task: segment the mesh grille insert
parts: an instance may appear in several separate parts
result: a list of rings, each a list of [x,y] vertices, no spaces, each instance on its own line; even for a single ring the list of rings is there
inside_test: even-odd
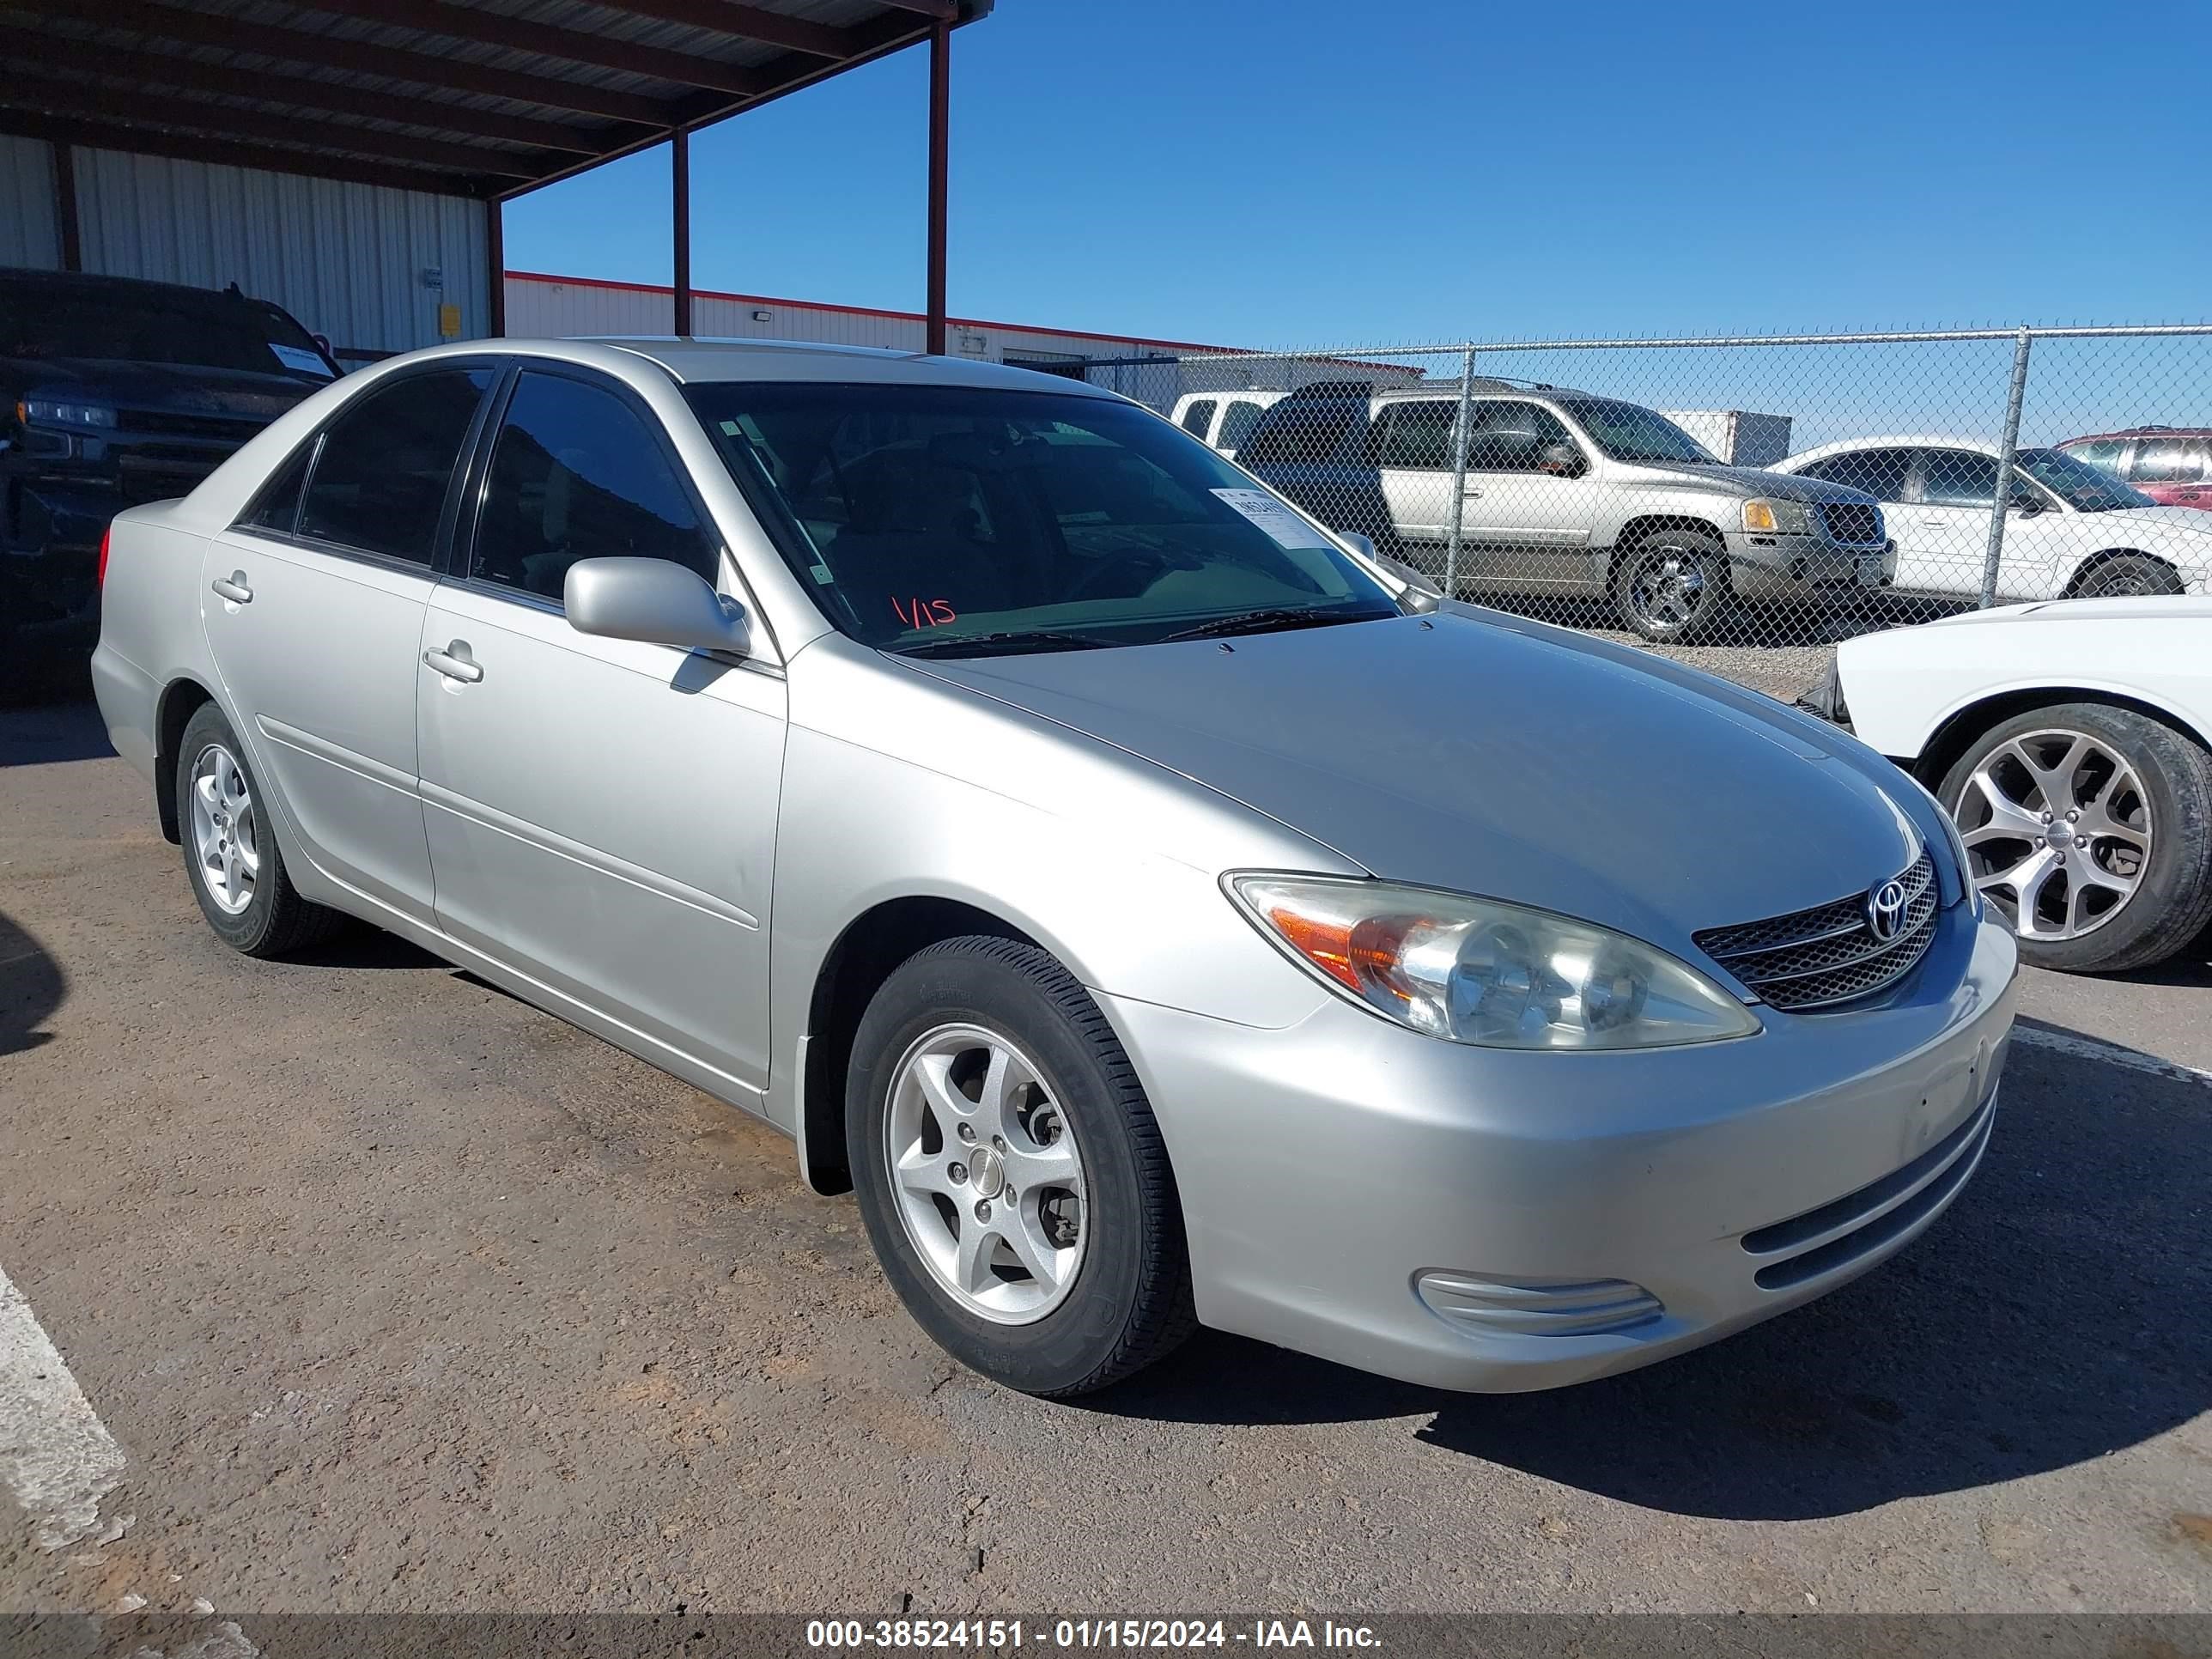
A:
[[[1773,1006],[1789,1011],[1828,1006],[1868,996],[1899,979],[1919,961],[1933,938],[1938,904],[1932,855],[1926,852],[1898,878],[1905,897],[1900,925],[1892,939],[1878,939],[1872,927],[1870,898],[1875,890],[1784,915],[1694,933],[1698,945]]]

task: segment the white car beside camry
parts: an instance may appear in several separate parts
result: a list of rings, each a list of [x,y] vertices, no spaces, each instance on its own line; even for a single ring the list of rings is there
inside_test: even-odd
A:
[[[1638,651],[1415,592],[1168,421],[1097,387],[991,365],[825,346],[495,340],[412,353],[346,377],[276,421],[185,498],[121,514],[105,550],[96,695],[215,934],[246,957],[278,955],[351,916],[396,933],[790,1133],[818,1191],[853,1188],[883,1269],[917,1321],[955,1357],[1013,1388],[1058,1396],[1102,1388],[1164,1355],[1198,1322],[1409,1380],[1474,1390],[1540,1389],[1626,1370],[1717,1339],[1844,1284],[1919,1237],[1968,1182],[1990,1137],[2014,1004],[2013,933],[1984,916],[1952,826],[1932,799],[1863,744],[1776,702]]]
[[[2212,518],[2195,508],[2161,505],[2130,485],[2058,448],[2027,447],[2016,451],[1996,592],[2011,600],[2204,593],[2212,574]],[[1953,437],[1887,435],[1826,444],[1788,458],[1770,470],[1860,489],[1881,501],[1884,520],[1897,549],[1893,592],[1947,598],[1975,598],[1981,592],[2000,453],[1995,443]]]
[[[2116,970],[2151,965],[2187,947],[2212,921],[2212,598],[2190,597],[2063,601],[1966,612],[1933,623],[1865,635],[1840,644],[1831,678],[1802,701],[1908,769],[1953,812],[1984,899],[2014,927],[2025,961],[2057,970]]]

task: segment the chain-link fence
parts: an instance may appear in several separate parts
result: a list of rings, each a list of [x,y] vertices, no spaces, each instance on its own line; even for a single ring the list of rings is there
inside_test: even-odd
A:
[[[2062,597],[2203,592],[2212,572],[2212,325],[1643,340],[1543,340],[1271,354],[1208,354],[1093,364],[1087,376],[1162,410],[1334,527],[1357,532],[1455,595],[1674,647],[1805,647],[1941,609]]]

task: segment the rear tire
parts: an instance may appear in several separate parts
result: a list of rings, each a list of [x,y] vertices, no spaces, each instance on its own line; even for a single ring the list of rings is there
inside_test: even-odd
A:
[[[1717,537],[1703,531],[1669,528],[1651,532],[1617,561],[1611,585],[1613,603],[1626,627],[1649,642],[1686,645],[1707,635],[1729,609],[1731,597],[1727,547]]]
[[[2136,554],[2122,554],[2103,561],[2081,578],[2075,595],[2082,598],[2178,595],[2184,592],[2183,585],[2172,568],[2153,557]]]
[[[244,955],[263,958],[278,957],[331,936],[349,923],[349,916],[301,897],[288,876],[267,800],[219,706],[209,702],[191,715],[179,741],[175,773],[179,827],[189,880],[204,917],[218,937]]]
[[[2022,959],[2032,965],[2061,972],[2114,972],[2151,965],[2185,948],[2212,920],[2212,756],[2187,738],[2147,715],[2103,703],[2067,703],[2034,709],[2007,720],[1977,739],[1942,780],[1939,796],[1967,842],[1970,871],[1996,916],[2013,921]],[[2022,889],[2033,886],[2036,905],[2028,927],[2021,923]],[[2068,826],[2057,848],[2047,844],[2052,828]],[[2127,891],[2098,886],[2100,880],[2125,881]],[[2033,760],[2044,768],[2047,787],[2027,763]]]
[[[1196,1327],[1180,1204],[1159,1130],[1126,1054],[1090,994],[1053,957],[1029,943],[969,936],[931,945],[894,970],[873,998],[856,1032],[845,1098],[848,1153],[861,1214],[887,1279],[923,1330],[962,1364],[1010,1388],[1040,1396],[1070,1397],[1109,1387],[1167,1355]]]

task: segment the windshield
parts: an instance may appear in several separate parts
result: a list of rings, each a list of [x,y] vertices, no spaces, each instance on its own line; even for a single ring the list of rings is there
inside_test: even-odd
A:
[[[179,365],[290,375],[322,382],[337,373],[313,337],[276,306],[238,295],[203,290],[30,278],[0,281],[0,356],[35,360],[70,358]]]
[[[1615,459],[1632,463],[1667,465],[1718,465],[1717,459],[1680,428],[1654,410],[1622,402],[1599,398],[1560,398],[1557,404],[1576,420],[1605,453]]]
[[[728,382],[691,385],[684,392],[742,486],[767,495],[787,561],[842,631],[879,648],[944,655],[1150,643],[1191,631],[1255,631],[1400,615],[1388,591],[1325,536],[1199,441],[1140,407],[1102,398],[933,386]]]
[[[2154,499],[2100,469],[2058,449],[2031,448],[2015,453],[2015,467],[2058,495],[2075,510],[2088,513],[2157,505]]]

